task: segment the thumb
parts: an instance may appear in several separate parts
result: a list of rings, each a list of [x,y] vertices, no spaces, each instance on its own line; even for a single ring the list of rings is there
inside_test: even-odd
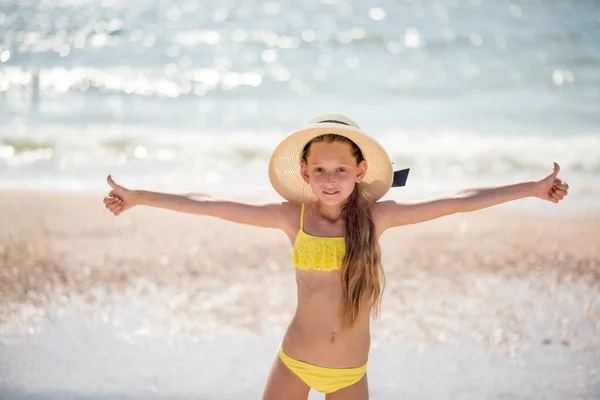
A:
[[[107,178],[107,182],[111,187],[111,188],[115,189],[119,189],[120,187],[119,185],[114,182],[111,175],[108,175]]]
[[[553,161],[554,169],[554,170],[551,175],[554,180],[558,174],[560,170],[560,167],[558,163],[554,162]]]

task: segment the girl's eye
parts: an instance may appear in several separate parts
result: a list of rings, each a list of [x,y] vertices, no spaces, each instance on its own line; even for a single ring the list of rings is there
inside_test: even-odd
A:
[[[324,170],[321,168],[315,168],[315,172],[321,172]]]
[[[345,169],[344,168],[340,168],[339,167],[338,172],[345,172]]]

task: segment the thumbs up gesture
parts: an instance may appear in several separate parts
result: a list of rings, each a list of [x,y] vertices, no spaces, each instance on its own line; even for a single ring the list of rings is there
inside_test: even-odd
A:
[[[135,191],[127,189],[123,186],[119,185],[112,179],[111,175],[107,175],[107,182],[110,186],[111,190],[103,200],[106,208],[116,216],[139,204],[139,198],[136,196]]]
[[[541,180],[536,182],[537,186],[536,197],[556,203],[563,199],[568,193],[569,185],[561,179],[557,177],[560,167],[555,161],[554,164],[554,171]]]

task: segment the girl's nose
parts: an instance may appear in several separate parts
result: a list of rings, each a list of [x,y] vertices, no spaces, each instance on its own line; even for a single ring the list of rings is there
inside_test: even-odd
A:
[[[328,184],[335,184],[335,175],[333,174],[327,174],[325,177],[325,183]]]

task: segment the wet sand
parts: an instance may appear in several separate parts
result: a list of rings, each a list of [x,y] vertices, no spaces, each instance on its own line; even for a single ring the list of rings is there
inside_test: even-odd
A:
[[[243,226],[217,219],[146,208],[134,209],[116,218],[103,208],[102,194],[19,192],[0,192],[0,377],[0,384],[13,399],[63,397],[110,398],[256,398],[260,393],[277,345],[294,308],[295,292],[290,243],[280,231]],[[551,398],[594,398],[600,387],[600,275],[600,207],[562,214],[559,204],[553,216],[502,207],[448,217],[413,226],[394,228],[381,238],[387,281],[382,317],[374,322],[369,378],[373,398],[477,398],[532,398],[555,395]],[[222,386],[230,377],[237,377],[238,384]]]

